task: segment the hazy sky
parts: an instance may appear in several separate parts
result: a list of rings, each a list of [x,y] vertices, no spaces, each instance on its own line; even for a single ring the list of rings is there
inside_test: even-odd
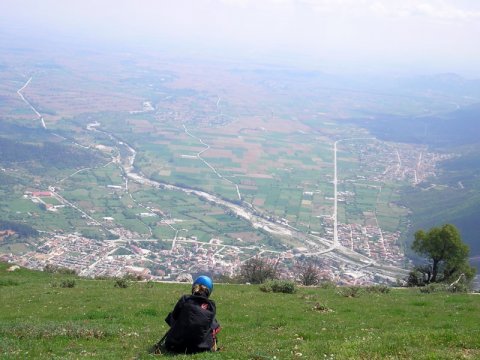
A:
[[[0,32],[21,36],[47,34],[51,39],[76,38],[98,43],[109,42],[154,46],[166,51],[173,44],[221,56],[241,54],[249,58],[270,56],[281,61],[286,58],[298,58],[304,63],[317,64],[320,68],[324,64],[337,64],[365,69],[396,67],[415,70],[449,71],[480,76],[480,1],[474,0],[155,0],[0,0]]]

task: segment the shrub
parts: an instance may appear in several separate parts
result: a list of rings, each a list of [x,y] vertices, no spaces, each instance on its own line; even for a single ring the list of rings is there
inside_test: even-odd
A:
[[[389,293],[391,289],[388,286],[384,285],[373,285],[365,288],[365,291],[369,293],[372,293],[385,294]]]
[[[450,285],[443,283],[432,283],[425,286],[419,288],[421,293],[437,293],[441,292],[462,293],[466,293],[470,291],[470,289],[468,285],[462,282],[458,282]]]
[[[56,267],[50,264],[48,264],[44,266],[43,271],[48,273],[52,273],[56,272]]]
[[[71,288],[75,287],[76,283],[77,282],[73,279],[65,279],[67,280],[62,280],[60,283],[60,287],[65,288]]]
[[[144,280],[142,276],[137,274],[127,273],[123,278],[129,281],[140,281]]]
[[[359,297],[363,291],[363,290],[361,287],[357,286],[348,286],[344,287],[340,287],[337,291],[337,294],[346,297]]]
[[[423,275],[421,271],[417,268],[414,269],[410,271],[408,276],[405,280],[406,282],[406,286],[409,287],[423,286],[424,284]]]
[[[260,290],[264,292],[285,293],[292,294],[296,292],[296,290],[295,283],[291,281],[285,280],[271,280],[266,282],[260,286]]]
[[[114,287],[121,288],[128,288],[129,284],[129,281],[125,278],[119,278],[115,280]]]
[[[268,281],[260,285],[259,289],[264,292],[271,292],[273,291],[271,285],[271,281]]]
[[[59,267],[51,264],[47,264],[43,269],[44,272],[51,273],[55,273],[67,275],[76,275],[76,271],[74,269],[70,269],[62,267]]]
[[[275,292],[287,293],[292,294],[296,292],[296,287],[294,282],[286,280],[273,280],[272,283],[272,291]]]
[[[470,291],[470,289],[468,285],[464,283],[459,282],[451,285],[447,288],[449,292],[456,293],[466,293]]]
[[[470,290],[467,284],[459,282],[451,285],[448,285],[444,283],[432,283],[420,288],[420,292],[423,293],[435,293],[442,292],[461,293],[465,293],[469,291]]]
[[[443,292],[447,290],[447,286],[445,284],[437,283],[432,283],[420,288],[420,292],[423,293],[432,293]]]
[[[325,313],[328,312],[332,312],[334,311],[327,306],[327,305],[317,302],[312,308],[313,312],[314,311]]]
[[[62,267],[58,267],[56,272],[60,274],[71,275],[77,275],[76,270]]]
[[[336,288],[336,284],[333,281],[329,280],[323,280],[319,282],[319,287],[323,289],[332,289]]]

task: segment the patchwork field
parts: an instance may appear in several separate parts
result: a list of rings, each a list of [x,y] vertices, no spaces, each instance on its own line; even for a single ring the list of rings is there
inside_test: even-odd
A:
[[[271,70],[265,64],[242,68],[232,64],[193,63],[189,60],[154,56],[124,58],[102,53],[84,53],[72,58],[52,49],[49,55],[37,48],[38,61],[29,60],[19,53],[11,53],[0,70],[0,105],[2,134],[16,141],[29,158],[17,162],[10,151],[1,160],[0,207],[2,219],[30,225],[45,234],[36,239],[11,238],[8,244],[1,244],[2,251],[29,258],[25,249],[35,249],[55,238],[63,244],[69,234],[92,240],[107,241],[104,245],[122,249],[104,251],[125,265],[129,261],[156,271],[155,263],[170,255],[179,258],[196,247],[206,247],[205,257],[214,257],[208,271],[230,271],[228,261],[240,262],[256,254],[282,259],[293,259],[301,255],[318,256],[319,261],[328,261],[318,254],[343,246],[377,261],[399,266],[405,262],[403,252],[410,211],[402,202],[402,192],[436,176],[436,164],[449,156],[429,151],[425,146],[382,141],[351,121],[356,117],[379,112],[397,116],[416,114],[421,104],[440,110],[445,106],[425,94],[399,98],[380,93],[332,87],[332,80],[317,73]],[[32,193],[50,191],[52,196],[36,197]],[[139,259],[132,260],[123,253],[136,253]],[[35,155],[32,146],[37,146],[39,154]],[[132,244],[141,250],[128,249]],[[160,252],[170,249],[169,255]]]

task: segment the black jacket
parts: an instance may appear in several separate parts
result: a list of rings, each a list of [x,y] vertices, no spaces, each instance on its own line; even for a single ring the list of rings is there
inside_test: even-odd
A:
[[[169,314],[165,320],[171,327],[168,333],[165,341],[165,345],[168,350],[181,353],[191,353],[211,350],[214,344],[214,338],[220,327],[215,318],[216,312],[215,302],[205,297],[193,295],[189,296],[183,295],[177,303],[173,311]]]

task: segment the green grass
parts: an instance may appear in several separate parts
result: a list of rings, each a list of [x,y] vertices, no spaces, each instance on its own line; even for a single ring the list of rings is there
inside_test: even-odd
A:
[[[417,290],[394,290],[387,294],[363,294],[359,297],[349,298],[339,295],[335,289],[301,288],[294,294],[262,293],[258,286],[226,285],[218,284],[213,294],[218,310],[217,316],[223,329],[219,336],[222,351],[218,353],[176,356],[176,359],[360,359],[472,359],[480,357],[480,296],[465,294],[422,294]],[[88,358],[115,359],[144,359],[170,357],[149,355],[147,349],[162,337],[167,328],[163,320],[181,295],[189,291],[189,285],[133,283],[126,289],[114,288],[114,281],[77,279],[74,288],[52,287],[51,283],[59,283],[70,276],[21,270],[12,273],[6,272],[6,264],[0,264],[0,320],[0,355],[6,359],[65,359]]]

